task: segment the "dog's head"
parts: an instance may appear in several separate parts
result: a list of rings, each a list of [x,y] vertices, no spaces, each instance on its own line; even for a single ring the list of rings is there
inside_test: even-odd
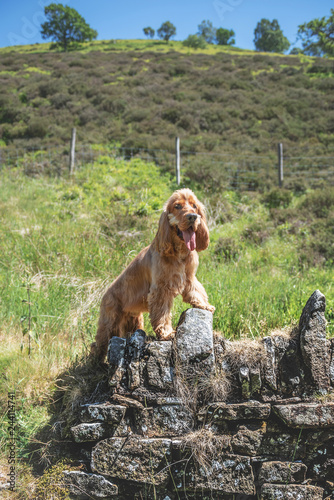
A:
[[[163,214],[161,215],[157,237],[158,249],[161,254],[168,256],[175,255],[177,247],[190,252],[195,250],[201,251],[207,248],[209,243],[209,233],[206,222],[205,211],[204,205],[198,200],[193,192],[189,189],[182,189],[174,192],[165,205]]]

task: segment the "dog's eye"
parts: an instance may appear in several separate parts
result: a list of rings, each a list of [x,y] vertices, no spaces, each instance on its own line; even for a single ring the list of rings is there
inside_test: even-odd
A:
[[[197,209],[197,205],[195,204],[193,204],[193,208],[196,209]]]
[[[174,208],[177,209],[181,209],[182,208],[181,204],[175,204]]]

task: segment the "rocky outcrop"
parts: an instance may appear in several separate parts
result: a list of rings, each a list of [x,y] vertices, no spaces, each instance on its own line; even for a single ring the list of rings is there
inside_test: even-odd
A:
[[[108,352],[108,391],[103,400],[82,404],[77,420],[62,438],[72,440],[73,455],[79,459],[84,471],[66,471],[64,480],[72,498],[105,498],[212,499],[313,499],[334,498],[334,399],[332,395],[334,380],[334,365],[333,344],[325,338],[325,297],[317,290],[309,299],[302,313],[298,328],[290,334],[276,332],[258,341],[231,342],[213,334],[211,313],[193,308],[182,314],[174,342],[148,342],[144,331],[138,329],[129,340],[112,337]]]
[[[330,368],[329,343],[326,339],[326,328],[325,311],[326,303],[325,296],[317,289],[312,295],[305,306],[300,319],[299,325],[301,350],[304,361],[311,373],[313,383],[319,391],[327,392],[330,385]]]

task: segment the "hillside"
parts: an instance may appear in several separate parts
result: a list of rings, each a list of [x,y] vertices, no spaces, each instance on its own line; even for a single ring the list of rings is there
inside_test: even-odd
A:
[[[257,153],[275,151],[277,142],[284,142],[286,150],[297,150],[309,155],[327,154],[333,149],[334,99],[334,71],[333,60],[296,56],[270,55],[226,47],[212,46],[204,50],[185,49],[180,42],[132,41],[93,42],[85,45],[81,51],[62,53],[48,50],[49,44],[0,49],[0,144],[39,148],[43,145],[68,143],[71,127],[76,126],[78,130],[78,140],[82,143],[118,144],[124,147],[172,150],[175,135],[180,135],[184,151],[219,152],[251,151]]]
[[[61,53],[48,51],[48,44],[0,49],[0,160],[4,160],[0,174],[0,335],[3,347],[0,356],[0,414],[6,415],[8,392],[17,391],[17,492],[4,497],[16,500],[40,498],[58,479],[50,471],[40,478],[32,473],[38,465],[31,453],[31,444],[35,441],[45,466],[56,459],[48,448],[48,436],[41,442],[37,431],[49,422],[51,402],[57,403],[56,389],[70,377],[77,394],[65,404],[73,406],[80,391],[87,390],[79,370],[85,370],[89,347],[95,335],[101,296],[105,288],[154,236],[163,204],[177,187],[171,175],[154,163],[137,158],[111,158],[111,146],[117,145],[137,150],[142,147],[173,150],[175,135],[180,135],[183,150],[228,154],[234,157],[242,151],[252,151],[255,163],[271,154],[276,162],[276,142],[283,141],[287,151],[327,156],[333,151],[334,97],[334,61],[294,56],[266,55],[229,48],[210,47],[204,51],[190,51],[177,42],[116,41],[88,43],[80,52]],[[317,182],[317,190],[295,182],[294,189],[270,189],[264,178],[261,190],[246,192],[222,188],[220,162],[203,183],[204,155],[199,155],[182,174],[182,185],[192,188],[206,205],[211,241],[209,248],[201,254],[198,276],[215,308],[214,329],[230,339],[255,338],[270,334],[273,329],[286,329],[294,326],[308,297],[317,287],[327,296],[328,336],[334,337],[333,263],[334,191],[327,181]],[[79,165],[73,176],[68,175],[68,141],[74,124],[77,128],[78,144],[91,144],[87,161]],[[182,311],[188,307],[179,297],[174,301],[173,322],[175,326]],[[0,473],[8,474],[8,455],[0,456]],[[0,436],[2,450],[7,440],[6,427],[2,426]],[[6,158],[15,151],[14,167],[6,167]],[[95,371],[89,375],[91,383],[96,385],[101,373]],[[23,158],[20,151],[45,148],[44,153],[31,151]],[[145,329],[149,336],[154,336],[146,314]],[[52,145],[58,146],[59,156],[51,157]]]

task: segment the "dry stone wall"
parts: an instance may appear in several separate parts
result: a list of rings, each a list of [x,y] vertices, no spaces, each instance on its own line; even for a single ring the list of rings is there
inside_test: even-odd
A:
[[[334,384],[334,365],[333,342],[326,338],[325,297],[318,290],[311,295],[302,313],[298,327],[291,334],[275,333],[258,341],[233,342],[213,334],[211,312],[190,308],[181,317],[174,342],[147,342],[145,332],[138,330],[127,340],[114,337],[110,341],[108,355],[109,373],[108,377],[109,393],[105,400],[82,405],[79,420],[70,429],[71,450],[84,466],[84,470],[64,472],[64,481],[73,498],[207,499],[264,500],[290,499],[301,500],[334,499],[334,404],[332,396]]]

